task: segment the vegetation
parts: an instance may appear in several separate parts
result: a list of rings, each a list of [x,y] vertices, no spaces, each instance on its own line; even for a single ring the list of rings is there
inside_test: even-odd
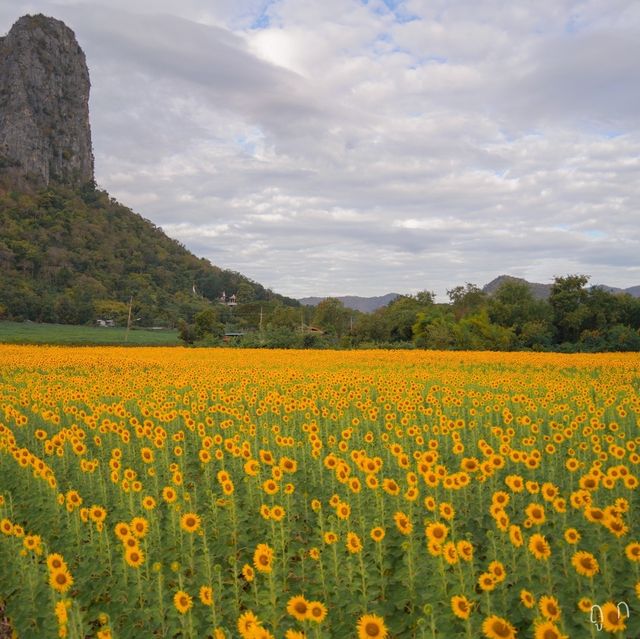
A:
[[[638,357],[626,354],[573,355],[529,353],[303,352],[208,349],[47,348],[0,346],[0,601],[18,637],[119,638],[342,638],[553,639],[600,636],[596,621],[608,636],[639,637],[640,549],[638,421],[640,409]]]
[[[0,190],[0,271],[0,318],[64,324],[93,324],[98,319],[111,319],[121,326],[126,325],[130,300],[133,301],[133,319],[138,326],[175,326],[179,318],[192,323],[196,314],[224,293],[236,293],[242,302],[257,300],[297,306],[297,301],[280,296],[237,273],[216,267],[206,260],[197,258],[151,223],[117,202],[91,183],[78,190],[54,185],[36,195]]]
[[[386,306],[368,314],[350,310],[335,298],[325,299],[315,307],[296,309],[259,303],[234,310],[236,326],[248,333],[236,344],[250,347],[300,348],[309,347],[340,348],[422,348],[440,350],[525,350],[574,352],[621,351],[640,351],[640,300],[628,294],[612,293],[597,287],[587,288],[588,278],[579,274],[555,278],[549,299],[537,299],[526,283],[506,280],[493,295],[488,295],[471,283],[448,291],[450,303],[436,304],[433,294],[425,291],[412,296],[400,296]],[[220,342],[229,312],[219,308],[205,311],[194,326],[183,325],[182,338],[189,343],[211,344]],[[309,325],[320,329],[321,333],[309,334]],[[216,325],[202,321],[205,315]]]
[[[0,321],[0,343],[25,344],[56,344],[79,345],[105,345],[168,346],[181,344],[176,329],[167,329],[157,330],[134,328],[127,332],[126,327],[115,327],[103,328],[84,326],[49,324],[40,324],[29,322],[16,322]]]
[[[121,328],[129,322],[136,327],[176,327],[183,343],[205,345],[233,344],[248,347],[293,348],[412,348],[472,350],[640,351],[640,298],[588,286],[587,275],[556,277],[548,299],[538,299],[524,282],[507,280],[490,296],[471,283],[448,290],[449,304],[438,304],[428,290],[411,296],[400,296],[385,307],[369,314],[348,310],[337,298],[327,298],[314,307],[301,307],[297,301],[276,294],[237,273],[224,270],[194,256],[152,224],[121,205],[90,183],[79,190],[55,185],[34,195],[0,190],[0,270],[0,319],[74,325],[95,325],[97,319],[109,320]],[[237,305],[222,304],[219,300],[223,292],[237,297]]]

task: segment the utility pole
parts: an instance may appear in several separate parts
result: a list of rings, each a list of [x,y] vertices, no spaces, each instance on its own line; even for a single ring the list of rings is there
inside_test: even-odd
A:
[[[133,297],[131,295],[130,299],[128,311],[128,315],[127,326],[125,336],[125,342],[128,342],[128,339],[131,322],[132,304]]]

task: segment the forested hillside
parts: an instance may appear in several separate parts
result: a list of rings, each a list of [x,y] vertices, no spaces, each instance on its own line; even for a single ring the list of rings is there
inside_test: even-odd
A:
[[[188,321],[224,291],[229,295],[235,293],[239,301],[270,300],[297,307],[298,301],[277,295],[238,273],[218,268],[205,259],[197,258],[176,241],[166,236],[162,230],[90,184],[78,189],[54,185],[35,194],[0,191],[0,318],[74,324],[92,323],[98,318],[114,319],[118,324],[127,319],[129,300],[133,297],[133,311],[137,325],[174,325],[180,318]]]

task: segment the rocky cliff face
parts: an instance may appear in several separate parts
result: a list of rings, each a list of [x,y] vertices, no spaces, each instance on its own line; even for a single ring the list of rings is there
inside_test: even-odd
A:
[[[41,15],[20,17],[5,37],[0,38],[0,179],[14,188],[40,188],[52,182],[74,186],[93,180],[94,161],[92,152],[88,105],[90,82],[84,54],[71,30],[63,22]]]

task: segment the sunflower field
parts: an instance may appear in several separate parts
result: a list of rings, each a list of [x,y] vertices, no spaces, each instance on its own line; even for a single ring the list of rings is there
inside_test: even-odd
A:
[[[527,353],[266,351],[230,349],[24,347],[0,345],[0,608],[16,637],[25,638],[338,638],[544,639],[640,636],[640,532],[638,465],[640,461],[640,358],[638,354],[568,355]]]

